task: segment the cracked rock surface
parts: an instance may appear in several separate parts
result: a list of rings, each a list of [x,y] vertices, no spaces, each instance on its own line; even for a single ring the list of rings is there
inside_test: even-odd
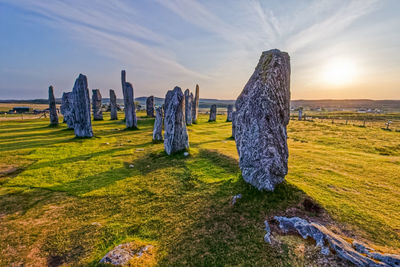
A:
[[[92,137],[93,135],[92,127],[91,123],[90,104],[89,92],[87,78],[84,74],[80,74],[76,80],[72,91],[73,97],[74,123],[74,132],[77,137]]]
[[[325,255],[329,255],[331,251],[334,251],[339,258],[350,262],[358,266],[366,267],[389,266],[400,266],[400,256],[391,254],[382,254],[371,249],[356,241],[352,243],[347,242],[346,240],[332,232],[325,227],[317,223],[309,222],[308,221],[298,217],[293,217],[289,218],[287,217],[275,216],[274,219],[279,222],[279,228],[286,233],[291,231],[295,231],[301,235],[305,240],[309,237],[315,240],[316,246],[321,248],[321,253]],[[271,231],[267,231],[268,234]]]
[[[290,102],[290,59],[287,53],[275,49],[263,52],[256,68],[240,95],[236,101],[236,109],[234,121],[234,136],[239,156],[239,164],[244,180],[260,190],[264,190],[273,191],[276,185],[283,182],[288,170],[287,126],[289,122]]]
[[[189,148],[189,143],[185,117],[185,98],[180,87],[176,87],[172,90],[168,91],[165,98],[164,111],[164,144],[165,150],[168,155],[181,151],[185,150]]]

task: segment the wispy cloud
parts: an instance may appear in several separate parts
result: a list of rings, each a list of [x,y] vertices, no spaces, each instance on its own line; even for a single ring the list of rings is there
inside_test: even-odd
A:
[[[376,9],[380,2],[376,0],[321,0],[280,2],[255,0],[225,2],[221,1],[178,0],[146,2],[133,2],[125,0],[106,1],[102,0],[85,1],[69,0],[34,0],[0,0],[0,2],[28,11],[33,22],[56,28],[80,44],[90,47],[100,55],[115,59],[121,64],[121,68],[131,69],[137,73],[136,77],[139,82],[158,85],[169,84],[169,80],[185,83],[203,83],[208,93],[217,97],[222,97],[233,90],[227,97],[231,98],[239,92],[253,70],[261,51],[273,48],[279,48],[292,54],[294,79],[301,76],[308,77],[318,66],[318,61],[344,47],[332,43],[356,22]],[[174,22],[173,26],[168,25],[168,19]],[[178,19],[182,21],[180,25]]]

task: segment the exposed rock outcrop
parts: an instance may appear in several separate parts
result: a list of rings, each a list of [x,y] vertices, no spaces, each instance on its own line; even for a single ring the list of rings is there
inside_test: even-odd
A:
[[[316,246],[321,248],[321,253],[325,255],[329,255],[331,250],[335,252],[337,256],[358,266],[368,267],[383,266],[400,266],[400,256],[391,254],[382,254],[371,249],[356,241],[350,243],[338,235],[335,234],[323,226],[317,223],[311,223],[301,218],[297,217],[288,218],[286,217],[275,216],[274,218],[279,224],[279,228],[286,233],[291,231],[295,231],[301,235],[305,240],[309,237],[315,240]]]
[[[165,98],[164,123],[164,145],[166,153],[169,155],[189,148],[189,143],[185,117],[184,113],[185,109],[185,100],[184,96],[180,87],[176,87],[172,90],[168,91]]]
[[[136,258],[138,258],[142,257],[145,253],[149,253],[149,251],[153,249],[153,246],[149,245],[137,247],[135,244],[131,243],[124,243],[126,244],[121,244],[116,247],[112,250],[107,253],[100,261],[100,263],[121,266],[125,266],[130,264],[130,262]]]
[[[289,122],[290,102],[290,61],[287,53],[275,49],[269,51],[263,52],[256,68],[253,74],[236,101],[236,110],[234,123],[236,144],[239,156],[239,164],[244,180],[260,190],[266,190],[273,191],[276,185],[282,182],[288,170],[287,162],[288,158],[287,136],[286,127]]]

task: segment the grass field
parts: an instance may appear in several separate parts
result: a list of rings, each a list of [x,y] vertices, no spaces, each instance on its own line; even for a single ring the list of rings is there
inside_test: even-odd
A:
[[[155,246],[154,255],[147,263],[166,266],[187,264],[192,265],[261,265],[265,266],[316,265],[306,250],[314,246],[294,236],[282,236],[280,246],[271,246],[263,241],[265,218],[278,214],[299,206],[304,198],[310,197],[325,209],[332,221],[332,226],[353,237],[371,243],[384,252],[400,252],[400,132],[323,122],[291,121],[288,128],[290,157],[287,182],[277,187],[275,192],[258,192],[241,180],[235,143],[231,138],[231,126],[221,115],[216,123],[207,123],[207,115],[202,115],[197,125],[189,126],[190,156],[177,155],[167,156],[163,150],[163,144],[155,144],[151,142],[153,120],[140,113],[139,130],[127,132],[122,121],[93,121],[95,138],[75,140],[73,132],[62,125],[56,128],[48,128],[48,119],[1,121],[0,129],[0,266],[22,263],[26,265],[95,265],[108,250],[121,243],[132,241]],[[239,193],[243,196],[234,207],[229,204],[231,197]],[[305,211],[304,216],[319,216]]]

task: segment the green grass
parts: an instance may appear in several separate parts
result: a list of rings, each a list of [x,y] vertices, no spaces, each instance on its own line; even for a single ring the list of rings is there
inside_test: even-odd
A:
[[[399,183],[400,165],[400,133],[384,131],[378,128],[363,128],[347,125],[334,125],[327,123],[291,121],[288,130],[290,154],[288,181],[276,188],[275,192],[259,192],[242,181],[238,164],[235,144],[231,137],[231,124],[224,121],[226,116],[219,116],[216,123],[207,123],[208,116],[201,115],[198,124],[189,126],[190,156],[184,157],[181,153],[169,157],[163,150],[163,144],[152,143],[153,120],[140,113],[139,130],[126,132],[123,121],[93,121],[95,138],[78,140],[63,124],[56,128],[48,128],[48,119],[0,122],[0,266],[20,263],[44,265],[55,259],[68,265],[95,265],[106,252],[122,242],[135,241],[154,245],[156,251],[155,262],[164,266],[189,264],[204,265],[253,265],[276,266],[310,264],[310,260],[296,250],[303,241],[294,237],[283,237],[281,245],[271,246],[263,242],[265,218],[297,206],[308,195],[321,205],[339,224],[344,230],[351,230],[357,238],[372,242],[385,251],[400,251],[400,187]],[[240,193],[244,196],[234,207],[229,204],[232,196]]]

